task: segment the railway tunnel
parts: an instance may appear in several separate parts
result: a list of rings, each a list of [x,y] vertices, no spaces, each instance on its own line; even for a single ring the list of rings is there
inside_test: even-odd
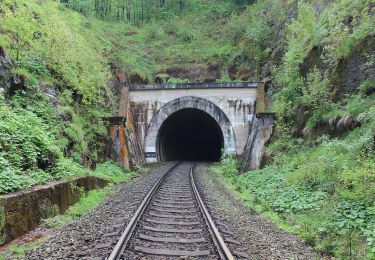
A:
[[[115,147],[113,155],[125,168],[146,163],[174,160],[207,161],[219,160],[222,147],[239,157],[244,158],[247,164],[247,169],[258,169],[261,164],[263,148],[273,132],[273,113],[265,113],[265,85],[261,82],[232,82],[224,83],[212,82],[214,83],[165,85],[161,84],[131,85],[122,89],[118,115],[121,118],[127,118],[126,123],[121,122],[111,127],[111,136]],[[115,135],[116,130],[122,131],[123,135]]]
[[[173,113],[164,121],[159,130],[157,138],[157,147],[159,158],[163,161],[183,160],[186,161],[219,161],[221,154],[221,150],[224,145],[224,137],[221,129],[217,121],[204,111],[194,108],[185,108]]]

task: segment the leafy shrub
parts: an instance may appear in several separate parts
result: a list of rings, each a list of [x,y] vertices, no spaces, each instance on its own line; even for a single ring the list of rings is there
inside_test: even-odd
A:
[[[72,160],[73,159],[66,158],[62,158],[57,161],[56,166],[53,170],[53,174],[56,179],[68,178],[71,177],[87,175],[88,174],[88,170]]]
[[[30,73],[34,75],[44,76],[48,76],[49,74],[45,60],[41,57],[36,56],[32,55],[30,55],[22,58],[21,60],[17,61],[17,66],[18,66],[25,69]]]
[[[244,37],[252,41],[259,43],[264,43],[268,38],[271,33],[271,29],[270,29],[264,16],[260,17],[258,17],[252,21],[251,25],[247,27],[245,32]]]
[[[235,177],[238,173],[239,168],[241,167],[240,163],[236,160],[235,155],[235,153],[228,151],[228,149],[223,147],[222,152],[221,158],[221,162],[220,164],[216,166],[216,170],[222,174],[224,176],[230,179]]]
[[[223,73],[220,78],[221,79],[217,79],[216,82],[220,82],[223,83],[228,82],[232,82],[232,80],[227,73]]]
[[[118,165],[114,163],[115,162],[109,160],[110,161],[97,165],[97,168],[91,174],[90,172],[91,175],[110,180],[115,183],[118,183],[126,181],[130,179],[134,174],[133,172],[125,171]]]
[[[322,77],[319,71],[315,68],[312,72],[310,72],[305,83],[302,88],[302,92],[303,94],[301,98],[301,103],[306,109],[310,111],[310,117],[307,121],[307,126],[311,129],[315,127],[321,119],[321,115],[330,108],[328,81],[328,80]]]
[[[187,79],[183,79],[171,77],[171,78],[168,79],[167,84],[188,84],[189,82],[189,80]]]
[[[146,39],[151,41],[152,40],[159,40],[163,38],[164,32],[159,24],[156,23],[151,25],[147,28],[146,35]]]
[[[294,212],[292,213],[302,212],[306,211],[311,212],[320,210],[324,204],[325,199],[327,198],[327,193],[319,191],[313,192],[306,190],[303,188],[290,188],[283,191],[271,205],[274,211],[281,213],[287,213]]]
[[[180,26],[176,34],[183,42],[190,42],[194,40],[195,39],[194,34],[187,26],[188,25],[182,25],[184,26]]]
[[[7,151],[1,155],[8,161],[10,167],[11,166],[26,169],[33,168],[40,162],[47,160],[52,157],[59,156],[59,148],[57,147],[54,139],[48,131],[49,129],[40,118],[36,116],[33,112],[22,109],[16,109],[12,110],[9,106],[0,105],[0,145],[3,151]]]
[[[374,93],[375,91],[375,81],[371,80],[366,80],[361,83],[359,89],[360,87],[360,93],[364,95],[368,95]]]
[[[372,259],[374,248],[374,217],[375,189],[373,184],[375,180],[374,142],[375,126],[372,119],[375,114],[372,106],[357,116],[365,118],[361,127],[355,129],[340,139],[321,138],[315,147],[308,147],[304,142],[299,142],[295,139],[286,139],[282,141],[291,149],[275,155],[272,164],[263,169],[250,172],[240,175],[234,166],[236,162],[222,163],[214,167],[224,178],[246,201],[252,208],[269,216],[278,215],[272,218],[283,226],[287,225],[292,230],[324,252],[334,255],[338,258],[344,258]]]
[[[276,70],[276,80],[279,85],[283,87],[275,94],[275,108],[277,113],[283,118],[291,119],[295,114],[295,106],[299,104],[299,100],[303,99],[302,88],[306,83],[300,73],[299,66],[312,48],[319,45],[326,32],[324,26],[319,21],[318,16],[313,7],[307,3],[299,2],[298,7],[298,18],[293,20],[288,29],[288,47],[284,57],[284,61],[281,67]]]
[[[11,168],[9,168],[2,170],[0,173],[0,193],[4,193],[14,191],[24,187],[24,185],[22,183],[22,177],[16,174],[15,175],[15,170]]]
[[[373,231],[375,227],[374,217],[375,218],[374,212],[366,207],[365,203],[361,202],[356,202],[344,201],[337,205],[334,217],[332,221],[333,230],[344,238],[343,245],[344,245],[339,251],[342,257],[348,257],[351,259],[358,257],[363,257],[366,255],[360,254],[360,250],[359,246],[360,242],[360,236],[367,236],[367,244],[369,247],[369,252],[366,254],[369,256],[375,254],[375,249]]]
[[[40,170],[31,171],[24,173],[22,173],[13,168],[8,168],[0,171],[0,194],[3,193],[13,192],[21,189],[25,189],[30,188],[35,185],[45,183],[53,179],[53,177],[47,172]]]

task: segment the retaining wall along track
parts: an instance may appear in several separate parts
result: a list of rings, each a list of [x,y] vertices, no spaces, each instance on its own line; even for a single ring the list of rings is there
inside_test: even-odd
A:
[[[9,242],[35,228],[40,224],[41,219],[64,213],[69,206],[79,201],[81,194],[81,190],[88,191],[95,189],[102,188],[108,184],[108,181],[97,177],[87,176],[68,181],[61,181],[36,187],[31,190],[17,192],[3,196],[0,200],[0,245]]]

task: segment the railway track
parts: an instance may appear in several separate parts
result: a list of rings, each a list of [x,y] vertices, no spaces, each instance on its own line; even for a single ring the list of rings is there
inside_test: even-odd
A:
[[[235,259],[223,240],[202,199],[194,182],[194,164],[187,162],[177,163],[177,164],[160,177],[148,193],[138,208],[119,239],[108,259],[112,260],[117,259],[177,259],[194,257],[204,259]]]

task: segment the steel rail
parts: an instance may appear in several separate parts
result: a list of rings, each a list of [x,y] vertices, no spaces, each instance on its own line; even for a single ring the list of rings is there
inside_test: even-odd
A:
[[[174,165],[159,178],[150,190],[134,214],[132,218],[119,239],[115,246],[107,260],[115,260],[120,259],[136,227],[138,222],[146,208],[149,204],[152,198],[168,174],[176,168],[181,162],[179,162]],[[190,169],[190,176],[191,184],[193,191],[195,197],[206,223],[209,231],[212,237],[213,241],[220,256],[224,260],[234,260],[234,258],[223,239],[219,232],[202,199],[199,193],[195,183],[193,173],[194,163]]]
[[[230,260],[234,260],[234,258],[232,254],[226,244],[224,240],[220,234],[218,230],[203,201],[195,184],[193,173],[194,163],[190,170],[190,174],[191,184],[193,188],[193,190],[202,213],[206,221],[209,231],[211,234],[216,247],[221,258],[221,259]]]
[[[181,162],[178,162],[162,175],[156,182],[147,194],[146,196],[131,219],[115,246],[110,255],[107,259],[110,260],[115,260],[120,259],[120,258],[126,247],[129,240],[135,229],[137,224],[143,213],[146,208],[151,200],[154,194],[162,182],[170,172],[176,168]]]

